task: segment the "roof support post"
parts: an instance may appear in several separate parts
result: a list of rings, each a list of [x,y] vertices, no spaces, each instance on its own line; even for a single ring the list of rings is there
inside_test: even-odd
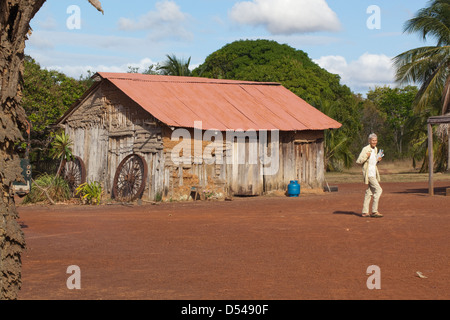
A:
[[[450,171],[450,124],[447,125],[447,130],[448,146],[448,152],[447,167],[447,171]]]
[[[434,164],[433,147],[433,137],[432,124],[428,122],[428,146],[429,162],[428,167],[429,165],[429,194],[430,196],[434,196],[434,192],[433,173]]]

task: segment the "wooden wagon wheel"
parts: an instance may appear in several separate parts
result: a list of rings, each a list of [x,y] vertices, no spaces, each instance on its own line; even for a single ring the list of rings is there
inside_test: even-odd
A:
[[[61,176],[68,182],[71,193],[75,196],[76,189],[78,186],[86,182],[86,172],[85,165],[81,158],[76,155],[72,160],[68,161],[64,160],[62,166],[62,171]]]
[[[147,164],[144,158],[136,154],[132,154],[123,159],[119,165],[116,171],[113,183],[113,197],[118,200],[125,202],[130,202],[141,197],[144,191],[148,171]]]

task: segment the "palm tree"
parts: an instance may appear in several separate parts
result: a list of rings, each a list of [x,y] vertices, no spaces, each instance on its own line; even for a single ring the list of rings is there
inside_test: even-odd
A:
[[[418,11],[416,16],[406,22],[404,32],[420,34],[425,42],[429,36],[437,41],[436,46],[425,46],[409,50],[395,57],[393,61],[397,70],[396,75],[396,81],[400,84],[410,83],[412,82],[420,85],[420,89],[418,92],[415,103],[416,116],[422,118],[422,123],[426,123],[426,118],[435,115],[450,113],[450,0],[433,0],[429,2],[429,6]],[[439,134],[436,140],[437,145],[429,146],[439,150],[438,154],[444,156],[445,142],[445,135],[448,135],[448,128],[445,134]],[[438,157],[438,170],[444,166],[445,160]],[[437,131],[442,133],[445,129],[441,126]],[[426,170],[425,166],[426,158],[422,167],[422,171]]]
[[[429,36],[435,38],[438,43],[434,46],[425,46],[409,50],[399,55],[394,58],[394,64],[397,70],[396,76],[396,80],[399,84],[412,83],[417,83],[421,86],[417,96],[416,105],[416,110],[420,112],[425,109],[438,99],[442,99],[442,108],[439,113],[444,114],[450,110],[450,0],[433,0],[428,7],[419,10],[415,17],[407,21],[405,25],[404,32],[411,33],[419,33],[425,42]]]
[[[166,55],[167,59],[167,60],[162,63],[163,64],[159,66],[158,65],[157,70],[162,72],[160,73],[164,75],[179,76],[192,76],[192,72],[189,68],[191,57],[190,56],[188,60],[178,59],[174,53],[171,57],[171,55]]]
[[[60,159],[60,164],[56,176],[57,177],[60,175],[64,161],[65,160],[69,161],[73,158],[72,149],[73,143],[68,134],[63,133],[60,135],[56,134],[54,141],[52,144],[52,149],[50,150],[50,154],[53,159]]]

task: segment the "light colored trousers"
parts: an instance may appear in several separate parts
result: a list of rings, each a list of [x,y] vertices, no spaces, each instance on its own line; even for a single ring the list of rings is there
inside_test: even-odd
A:
[[[368,187],[366,191],[364,201],[362,214],[368,214],[369,212],[369,208],[371,199],[373,196],[372,213],[372,214],[378,212],[378,205],[380,197],[383,191],[378,181],[375,177],[369,177],[369,182]]]

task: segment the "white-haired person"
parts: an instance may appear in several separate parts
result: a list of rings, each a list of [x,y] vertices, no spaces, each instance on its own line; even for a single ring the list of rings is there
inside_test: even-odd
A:
[[[364,183],[368,185],[365,195],[362,213],[362,217],[374,217],[378,218],[383,216],[378,210],[379,201],[383,191],[379,183],[380,181],[380,176],[377,165],[382,159],[384,155],[381,150],[379,154],[377,147],[378,140],[376,134],[372,133],[368,138],[369,145],[365,146],[362,150],[356,162],[358,164],[362,165]],[[370,203],[373,197],[372,210],[372,214],[369,214]]]

